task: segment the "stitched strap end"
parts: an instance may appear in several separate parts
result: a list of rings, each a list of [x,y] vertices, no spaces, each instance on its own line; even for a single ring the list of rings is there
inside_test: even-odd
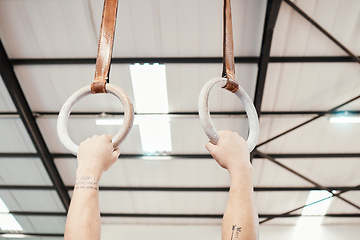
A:
[[[91,90],[92,94],[101,93],[107,93],[106,89],[105,85],[106,87],[106,82],[93,82],[91,85]]]

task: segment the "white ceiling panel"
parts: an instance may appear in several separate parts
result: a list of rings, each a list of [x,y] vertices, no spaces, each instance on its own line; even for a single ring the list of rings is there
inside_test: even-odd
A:
[[[107,213],[113,212],[118,213],[144,213],[167,214],[221,214],[224,212],[227,201],[228,192],[163,192],[159,191],[147,192],[128,192],[124,191],[120,192],[106,191],[100,191],[99,195],[100,201],[100,212]]]
[[[174,159],[154,160],[157,158],[133,159],[128,159],[120,157],[120,160],[105,173],[100,183],[102,186],[106,186],[161,187],[228,187],[230,183],[227,171],[218,166],[214,159],[204,159],[198,160],[194,159],[178,160]],[[312,184],[288,171],[267,160],[254,159],[253,163],[254,171],[254,187],[312,187]],[[75,176],[77,164],[75,159],[55,159],[57,167],[66,185],[73,185],[75,181]],[[312,171],[307,169],[311,167],[306,160],[289,160],[282,163],[307,176],[313,176],[312,173],[317,170],[320,172],[318,168]],[[348,177],[342,174],[340,180],[342,181],[336,181],[330,186],[352,186],[352,183],[359,179]],[[300,162],[305,161],[302,165],[308,164],[304,169],[294,167],[296,161]],[[326,179],[332,176],[327,172],[322,172],[322,176]],[[319,177],[312,180],[317,182]],[[319,166],[322,166],[323,162],[319,162]]]
[[[201,239],[206,239],[210,240],[221,239],[221,226],[203,226],[199,225],[195,226],[174,226],[170,225],[156,226],[146,225],[148,224],[140,225],[135,225],[131,226],[125,225],[112,225],[103,225],[103,230],[101,235],[101,239],[114,239],[114,236],[121,236],[122,239],[147,239],[168,240],[170,236],[171,240],[181,240],[186,239],[190,240]]]
[[[33,111],[49,111],[58,112],[67,99],[76,91],[85,86],[89,86],[94,81],[95,65],[72,65],[50,66],[37,65],[35,66],[17,66],[15,70],[25,95]],[[108,94],[98,94],[87,96],[76,104],[73,111],[114,111],[123,112],[122,104],[115,96]],[[110,79],[110,83],[118,86],[125,91],[134,104],[129,67],[128,65],[116,64],[118,65],[112,65]]]
[[[270,187],[268,186],[277,187],[290,187],[288,186],[297,187],[310,187],[314,185],[297,176],[285,169],[265,159],[253,159],[253,160],[254,184],[255,187]]]
[[[40,58],[44,57],[49,58],[86,57],[92,57],[96,56],[98,40],[95,37],[88,14],[88,10],[84,1],[73,1],[69,0],[61,1],[32,0],[28,1],[18,0],[2,0],[0,3],[0,33],[8,54],[10,58]]]
[[[75,143],[79,144],[83,141],[92,136],[96,134],[99,135],[107,134],[110,135],[115,135],[118,130],[120,126],[99,126],[95,124],[95,119],[87,118],[70,118],[68,127],[68,131],[71,138]],[[69,153],[61,143],[58,137],[56,128],[57,120],[58,119],[50,117],[52,118],[40,118],[36,120],[51,152],[56,153]],[[122,143],[121,147],[123,153],[137,153],[142,152],[141,143],[139,136],[139,129],[137,125],[134,125],[123,143]]]
[[[0,183],[4,185],[52,185],[51,181],[40,159],[36,158],[0,158]]]
[[[306,226],[298,228],[295,226],[272,226],[264,225],[260,225],[260,236],[270,240],[275,239],[295,239],[299,237],[301,239],[309,239],[328,240],[332,239],[333,240],[340,239],[357,240],[360,231],[358,225],[345,225],[341,224],[342,219],[334,218],[339,220],[339,224],[337,226],[336,224],[327,226],[321,225],[315,226]],[[326,218],[323,220],[330,219],[332,218]]]
[[[333,56],[346,55],[346,53],[342,50],[326,36],[317,29],[308,21],[287,4],[283,1],[274,32],[271,51],[271,56]],[[360,5],[359,1],[353,0],[347,0],[343,1],[337,0],[295,0],[294,3],[328,32],[344,45],[351,51],[358,54],[360,53],[360,48],[358,44],[360,37],[360,33],[358,30],[358,25],[360,9]]]
[[[173,1],[120,1],[114,48],[114,56],[146,57],[163,56],[222,56],[222,2],[212,1],[211,5],[205,0],[193,1]],[[3,37],[5,45],[11,58],[39,58],[44,57],[51,58],[74,57],[95,57],[96,55],[102,9],[102,3],[97,1],[60,1],[50,2],[42,0],[33,0],[29,1],[17,0],[2,0],[0,9],[5,9],[1,13],[0,33]],[[233,6],[234,37],[235,47],[235,55],[255,55],[259,53],[265,8],[266,4],[262,1],[234,1]],[[11,27],[4,23],[12,21]]]
[[[161,226],[168,225],[203,225],[221,225],[222,221],[222,218],[141,218],[135,217],[137,218],[131,217],[102,217],[101,221],[103,225],[102,226],[109,224],[124,224],[128,225],[133,224],[131,225],[145,224],[150,226],[163,225]]]
[[[358,206],[360,206],[360,191],[350,191],[345,193],[341,196],[347,197],[346,198],[351,201]],[[359,174],[357,179],[360,180]],[[356,184],[357,187],[360,184]]]
[[[358,227],[359,224],[360,226],[360,218],[356,217],[350,218],[341,218],[331,217],[327,217],[323,219],[322,224],[325,225],[333,225],[331,226],[340,225],[352,225],[356,227]],[[350,233],[352,233],[351,231]]]
[[[25,65],[21,66],[16,66],[15,70],[26,97],[33,111],[50,111],[55,112],[59,111],[64,103],[74,92],[83,87],[92,83],[94,75],[94,65],[55,65],[51,66],[41,65],[30,66]],[[169,107],[169,112],[184,111],[198,111],[198,99],[201,89],[206,82],[213,78],[221,76],[222,68],[222,64],[167,64],[166,67]],[[95,94],[97,95],[87,96],[76,104],[73,111],[87,111],[122,112],[123,108],[121,103],[116,97],[103,94]],[[235,95],[223,90],[219,88],[212,89],[210,101],[212,111],[239,111],[243,110],[241,102],[237,99]],[[134,100],[129,68],[129,64],[113,64],[111,70],[110,83],[121,87],[129,97],[134,106],[136,112],[136,105]],[[236,64],[236,78],[252,99],[255,91],[257,66],[254,64]],[[149,90],[147,98],[152,98],[153,96]]]
[[[206,187],[210,186],[217,187],[225,187],[229,186],[229,175],[227,171],[219,166],[213,159],[203,159],[197,160],[193,159],[181,160],[145,160],[119,160],[115,168],[111,168],[100,183],[106,186],[118,185],[127,186],[155,186],[162,187],[166,186],[173,187]],[[117,181],[117,180],[122,173],[126,179],[120,179],[123,181]]]
[[[357,143],[359,139],[360,129],[360,124],[336,124],[330,123],[326,117],[322,117],[277,139],[260,147],[259,150],[270,153],[340,153],[344,152],[351,153],[358,152],[359,150]],[[260,143],[267,139],[269,139],[282,132],[283,131],[272,131],[275,129],[284,129],[287,130],[297,125],[288,123],[297,121],[301,123],[298,118],[281,118],[273,118],[263,117],[261,120],[261,127],[260,125],[261,132]],[[264,128],[269,131],[264,132]]]
[[[308,192],[302,192],[255,192],[255,196],[256,208],[258,213],[265,214],[269,214],[284,213],[299,207],[305,205],[308,196]],[[297,214],[301,213],[301,209],[297,211],[293,212],[293,214]]]
[[[299,111],[320,110],[324,111],[329,110],[359,95],[360,89],[360,83],[359,79],[360,73],[360,69],[359,64],[355,63],[299,63],[283,64],[273,63],[269,65],[262,104],[262,111]],[[360,101],[357,100],[351,107],[346,106],[341,109],[345,110],[355,110],[359,109]]]
[[[356,217],[343,218],[331,217],[327,217],[323,219],[322,224],[325,225],[339,226],[344,225],[344,226],[348,225],[356,227],[360,224],[360,218]],[[351,229],[348,230],[351,231]],[[353,232],[348,232],[351,233]]]
[[[29,152],[34,152],[36,151],[28,134],[21,120],[16,118],[2,118],[0,121],[0,152],[22,152],[20,153]]]
[[[21,216],[15,215],[15,217],[19,223],[22,227],[24,232],[29,233],[58,233],[63,234],[64,232],[66,217],[62,217],[42,216]]]
[[[221,77],[222,69],[222,64],[166,64],[168,87],[169,108],[170,112],[181,111],[198,111],[198,100],[201,89],[207,82],[214,78]],[[236,96],[228,91],[221,89],[221,85],[217,84],[211,91],[209,103],[211,111],[243,111],[242,103],[240,101]],[[242,88],[247,92],[252,100],[255,92],[257,65],[253,64],[236,64],[236,79]]]
[[[351,226],[352,225],[356,227],[360,224],[360,218],[356,217],[343,218],[335,217],[327,217],[323,219],[322,224],[325,225],[340,226],[342,225],[347,226],[345,225]]]
[[[314,116],[295,116],[287,117],[265,116],[263,115],[260,119],[260,129],[259,144],[273,137],[306,121],[312,118]],[[277,142],[277,146],[281,148],[281,144],[283,144],[283,140],[284,136],[277,139],[272,142]],[[292,137],[292,142],[296,144],[299,140],[295,138],[294,140]],[[262,150],[267,147],[267,145],[272,144],[270,143],[268,144],[263,147],[262,145],[261,150]],[[303,131],[303,129],[296,129],[298,130],[293,130],[296,131]],[[288,152],[285,150],[284,148],[284,152]],[[291,134],[295,134],[293,133],[288,133]],[[270,152],[272,151],[268,151],[266,152]],[[314,123],[309,123],[312,124]]]
[[[218,56],[222,56],[222,3],[218,1],[199,0],[193,1],[194,0],[178,1],[174,0],[148,1],[128,1],[119,2],[118,16],[114,46],[114,57],[157,57],[162,56],[167,57]],[[236,56],[249,56],[256,55],[260,52],[260,47],[266,3],[262,1],[256,1],[242,0],[233,2],[232,6],[233,12],[234,38],[234,47]],[[91,7],[96,31],[98,32],[100,28],[101,11],[102,7],[100,2],[92,0]]]
[[[228,187],[230,183],[229,175],[227,171],[219,166],[213,159],[174,159],[154,160],[157,158],[131,159],[127,159],[121,157],[103,176],[100,182],[100,186],[122,186],[145,187],[224,187]],[[66,185],[74,185],[75,181],[75,176],[77,164],[75,157],[74,159],[55,159],[56,165]]]
[[[172,153],[179,154],[204,153],[208,153],[205,147],[206,143],[209,141],[206,136],[202,128],[200,120],[196,118],[194,119],[188,119],[177,119],[171,120],[171,129],[173,150]],[[217,130],[224,130],[224,129],[238,132],[240,136],[247,138],[248,125],[247,118],[239,117],[240,116],[232,117],[224,117],[212,117],[214,125]]]
[[[346,200],[359,207],[359,208],[356,207],[336,197],[333,197],[331,203],[327,212],[329,214],[350,214],[355,213],[360,214],[360,199],[359,201],[360,192],[358,191],[352,191],[341,194],[340,196]]]
[[[24,190],[0,190],[0,196],[11,212],[12,211],[34,211],[63,212],[64,208],[56,192],[52,191],[30,190],[32,191]]]
[[[122,58],[181,58],[222,57],[222,2],[213,0],[120,0],[113,56]],[[39,58],[96,58],[103,1],[93,0],[52,0],[0,0],[0,37],[11,59],[18,58],[34,59]],[[100,185],[114,187],[167,187],[172,188],[191,187],[226,188],[230,185],[229,173],[209,157],[191,159],[189,155],[208,154],[205,145],[208,141],[197,114],[169,114],[172,150],[163,154],[188,154],[187,158],[177,157],[122,157],[102,178]],[[360,69],[358,63],[269,63],[261,111],[311,112],[328,110],[360,94]],[[56,114],[69,96],[82,87],[92,84],[96,64],[45,64],[14,65],[15,72],[51,153],[68,153],[59,141],[56,132]],[[100,205],[103,212],[190,214],[223,214],[227,200],[227,191],[107,191],[102,188]],[[359,153],[360,124],[330,124],[328,115],[313,122],[258,148],[262,152],[272,154]],[[272,39],[271,56],[347,56],[344,52],[282,0]],[[360,54],[359,40],[360,0],[292,0],[302,9],[353,52]],[[212,78],[222,76],[222,63],[166,64],[167,89],[170,112],[197,113],[199,93],[203,85]],[[359,186],[359,158],[278,158],[281,163],[322,185],[332,187],[344,187]],[[272,1],[232,0],[232,7],[235,56],[258,58],[260,54],[264,21],[267,7]],[[115,134],[120,126],[95,126],[95,119],[122,117],[110,115],[91,115],[91,112],[123,112],[122,104],[114,97],[99,94],[82,99],[73,110],[87,115],[70,117],[69,134],[77,144],[95,134]],[[167,225],[166,231],[180,231],[178,225],[188,225],[189,235],[176,235],[182,239],[196,238],[200,225],[212,225],[219,239],[222,218],[135,218],[106,217],[101,219],[104,226],[115,224],[105,232],[113,237],[116,227],[136,230],[145,224],[157,240],[156,231]],[[40,159],[25,156],[21,158],[0,158],[0,183],[5,189],[7,185],[29,185],[52,186]],[[231,93],[215,86],[210,97],[210,111],[224,114],[211,116],[216,128],[236,131],[246,139],[248,131],[247,117],[224,113],[244,111],[241,102]],[[3,190],[0,195],[12,211],[49,211],[66,212],[55,190]],[[266,159],[254,158],[254,187],[285,188],[299,187],[312,188],[312,184]],[[310,191],[292,191],[255,191],[257,209],[260,214],[280,214],[304,205]],[[0,117],[0,153],[35,153],[36,151],[19,116]],[[267,114],[260,115],[260,143],[316,116],[308,114]],[[19,216],[26,230],[32,232],[62,233],[66,217]],[[255,93],[258,64],[236,63],[236,79],[253,100]],[[110,82],[123,88],[134,104],[134,97],[128,64],[112,64]],[[54,159],[65,186],[73,186],[75,179],[76,157]],[[144,154],[138,122],[121,146],[123,154]],[[360,210],[335,198],[327,212],[338,214],[358,214]],[[0,78],[0,112],[17,112]],[[323,224],[360,224],[358,217],[325,217]],[[275,218],[264,225],[268,227],[296,225],[299,218]],[[360,207],[360,191],[350,191],[341,195]],[[338,110],[360,111],[360,99]],[[155,96],[148,90],[148,100]],[[278,239],[286,235],[274,234]],[[54,112],[47,115],[37,112]]]
[[[11,97],[8,92],[6,87],[4,84],[2,77],[0,75],[0,112],[16,112],[16,110],[15,106],[12,101]]]
[[[326,187],[331,186],[355,186],[360,184],[360,172],[357,170],[360,169],[360,158],[344,158],[342,159],[330,158],[328,159],[278,159],[279,162],[288,167],[294,170],[316,182],[321,185]]]
[[[202,153],[208,153],[204,146],[208,141],[208,140],[201,126],[200,120],[196,118],[172,118],[170,122],[172,142],[172,154],[179,154]],[[95,124],[95,118],[80,118],[74,117],[69,119],[69,134],[75,143],[79,144],[87,138],[91,137],[96,134],[100,135],[104,134],[115,135],[119,128],[119,126],[99,126]],[[56,123],[57,119],[52,117],[38,118],[37,122],[39,126],[51,152],[62,153],[67,151],[61,144],[57,136],[56,127]],[[245,138],[247,137],[247,130],[248,126],[247,119],[242,117],[234,117],[230,118],[221,116],[223,117],[215,117],[212,119],[217,130],[226,129],[235,131]],[[121,147],[123,153],[143,153],[138,125],[134,125],[128,136],[122,144]]]
[[[275,218],[271,220],[261,224],[260,227],[260,233],[261,235],[261,230],[264,226],[267,227],[272,226],[270,227],[285,226],[291,226],[296,225],[299,219],[299,217],[284,217],[282,218]],[[278,238],[281,239],[281,233],[280,231],[277,235]],[[263,220],[265,220],[265,218],[261,219],[260,218],[260,222]],[[284,239],[286,239],[285,237]]]

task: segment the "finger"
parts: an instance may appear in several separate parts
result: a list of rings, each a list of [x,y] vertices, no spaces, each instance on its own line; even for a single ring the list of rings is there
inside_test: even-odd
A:
[[[219,137],[224,136],[222,135],[226,134],[226,131],[224,130],[219,130],[218,133]]]
[[[120,148],[115,148],[113,152],[113,156],[117,158],[118,158],[121,152]]]
[[[225,137],[228,133],[229,132],[225,130],[222,130],[218,131],[218,134],[219,138],[217,144],[221,143],[223,138],[225,138]]]
[[[216,145],[215,145],[209,141],[205,146],[206,148],[209,152],[211,154],[215,151]]]
[[[111,142],[113,137],[110,135],[106,135],[106,136],[109,140]]]

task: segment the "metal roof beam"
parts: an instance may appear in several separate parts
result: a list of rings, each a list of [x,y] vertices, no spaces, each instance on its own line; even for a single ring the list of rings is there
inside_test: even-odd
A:
[[[360,210],[360,206],[357,205],[346,199],[341,196],[340,195],[350,190],[345,190],[338,193],[334,194],[333,193],[332,190],[325,187],[316,182],[302,174],[286,166],[278,161],[274,158],[268,155],[257,150],[253,150],[255,152],[264,158],[265,158],[279,166],[292,173],[319,188],[333,194],[333,195],[331,195],[338,198],[352,206]],[[324,199],[314,203],[302,206],[293,210],[284,213],[281,215],[287,215],[298,210],[310,205],[312,205],[321,201],[326,200]],[[260,222],[263,223],[271,220],[275,218],[268,218]],[[357,187],[360,186],[359,184]]]
[[[356,115],[360,115],[360,111],[335,111],[330,113],[327,111],[314,110],[312,111],[261,111],[261,116],[297,116],[318,115],[322,114],[323,115],[337,115],[341,114]],[[190,112],[180,112],[158,113],[135,113],[136,117],[137,116],[165,115],[171,117],[185,117],[198,118],[198,112],[188,111]],[[104,115],[117,116],[122,116],[125,114],[122,112],[75,112],[70,113],[71,117],[79,116],[100,117]],[[246,112],[242,111],[224,111],[222,112],[211,112],[211,116],[229,116],[227,117],[236,116],[246,116]],[[57,117],[60,112],[40,111],[36,111],[32,113],[35,118],[50,117]],[[19,117],[19,114],[16,112],[0,112],[0,118],[10,119]]]
[[[155,214],[149,213],[100,213],[101,217],[120,217],[143,218],[190,218],[213,219],[222,219],[223,215],[221,214],[169,214],[153,213]],[[8,214],[11,214],[17,216],[41,216],[48,217],[46,216],[61,217],[66,217],[66,212],[41,212],[19,211],[12,211]],[[281,215],[283,214],[258,214],[259,218],[265,218],[269,217],[278,218],[304,217],[306,217],[299,214]],[[338,214],[327,214],[323,216],[325,217],[351,218],[360,218],[360,213],[340,213]],[[310,217],[312,216],[307,216]]]
[[[274,158],[291,159],[301,159],[332,158],[360,158],[360,153],[268,153],[266,154]],[[211,160],[213,159],[210,154],[166,154],[168,155],[151,156],[160,160],[165,157],[168,159],[170,156],[170,159],[200,159]],[[15,158],[39,158],[38,154],[34,153],[0,153],[0,159]],[[121,154],[119,160],[121,160],[129,158],[134,159],[138,158],[140,161],[144,157],[149,157],[149,155],[137,154]],[[53,153],[51,157],[59,159],[66,158],[76,158],[72,154],[64,153]],[[254,159],[264,159],[260,155],[255,153],[254,155]]]
[[[360,98],[360,95],[358,95],[347,101],[325,112],[323,112],[312,118],[287,130],[265,141],[260,143],[256,146],[257,148],[266,144],[273,141],[274,140],[291,132],[314,121],[326,115],[327,114],[332,114],[336,112],[336,110]]]
[[[322,27],[314,20],[308,15],[303,11],[295,4],[289,0],[284,0],[285,2],[297,12],[307,20],[320,31],[325,35],[333,42],[344,51],[346,52],[353,61],[360,63],[360,58],[357,56],[347,48],[339,41]]]
[[[125,187],[119,186],[100,186],[99,189],[101,191],[142,191],[181,192],[228,192],[230,187],[133,187],[129,186]],[[287,192],[302,191],[323,190],[322,188],[316,187],[254,187],[254,192]],[[55,190],[53,186],[25,185],[0,185],[0,190],[29,191],[37,190],[44,191],[53,191]],[[338,191],[360,191],[360,186],[354,186],[356,187],[348,186],[328,186],[327,189]],[[66,190],[70,191],[74,189],[74,186],[66,186]]]
[[[255,108],[260,116],[261,113],[261,106],[265,84],[266,77],[268,65],[270,60],[270,52],[273,33],[276,21],[280,8],[282,0],[268,0],[263,33],[262,42],[260,52],[260,57],[258,65],[258,71],[257,76],[255,93],[254,102]]]
[[[20,232],[22,233],[15,232],[11,232],[1,231],[0,233],[0,237],[4,237],[5,239],[12,238],[8,236],[14,235],[13,238],[40,238],[40,239],[44,237],[52,238],[55,237],[64,237],[64,234],[62,233],[30,233]]]
[[[222,63],[222,57],[168,57],[148,58],[145,57],[141,58],[112,58],[112,64],[121,64],[144,63],[152,63],[175,64],[197,64]],[[10,59],[11,63],[15,66],[20,65],[67,65],[90,64],[95,64],[96,60],[95,58],[20,58],[16,59]],[[332,63],[337,62],[341,63],[346,62],[354,62],[353,58],[346,56],[274,56],[269,58],[269,63]],[[241,57],[235,57],[235,63],[242,64],[258,64],[260,58],[257,56],[243,56]]]
[[[44,166],[66,210],[68,209],[70,203],[70,199],[60,176],[57,170],[53,160],[52,156],[49,151],[38,127],[29,105],[22,90],[9,59],[4,47],[0,38],[0,73],[6,87],[11,97],[23,123],[37,151],[39,158],[41,159]]]

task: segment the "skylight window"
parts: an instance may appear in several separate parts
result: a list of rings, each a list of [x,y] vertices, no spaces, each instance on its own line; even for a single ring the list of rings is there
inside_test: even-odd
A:
[[[165,65],[157,64],[135,64],[130,66],[130,70],[135,101],[136,111],[138,113],[169,113],[166,77]]]
[[[295,231],[294,240],[312,239],[320,239],[320,226],[324,216],[326,213],[331,203],[333,194],[327,191],[323,190],[315,190],[310,192],[305,205],[313,204],[304,208],[301,215],[302,215],[298,221]]]
[[[155,115],[136,115],[134,121],[134,125],[139,125],[140,134],[143,150],[147,154],[161,154],[172,150],[171,140],[170,125],[170,118],[165,115],[153,114]],[[123,118],[104,118],[102,119],[97,119],[96,122],[97,125],[122,125],[124,120]]]
[[[332,123],[360,123],[360,116],[332,116],[334,117],[330,117],[329,122]]]
[[[143,151],[148,154],[161,154],[166,152],[170,152],[172,149],[171,141],[170,124],[168,116],[147,116],[144,120],[139,123],[139,128]]]
[[[96,125],[122,125],[124,121],[124,119],[122,118],[103,118],[101,119],[96,119]],[[135,122],[134,120],[134,124],[136,124]]]
[[[35,236],[24,235],[26,234],[0,234],[1,237],[8,238],[32,238]]]
[[[159,154],[170,151],[172,150],[170,126],[168,115],[152,115],[158,113],[168,113],[169,111],[167,90],[165,65],[157,64],[135,64],[130,66],[130,70],[135,101],[136,113],[149,113],[150,115],[144,115],[138,116],[139,120],[138,121],[142,146],[143,151],[148,154]]]
[[[325,215],[331,203],[333,194],[327,191],[323,190],[313,190],[315,191],[310,191],[310,193],[307,200],[306,205],[319,201],[323,199],[328,198],[327,199],[312,205],[305,207],[302,212],[302,215],[314,216],[314,215],[318,216],[322,216]]]
[[[9,214],[9,210],[0,197],[0,229],[3,231],[21,231],[23,230],[19,223],[17,221],[12,214]]]

